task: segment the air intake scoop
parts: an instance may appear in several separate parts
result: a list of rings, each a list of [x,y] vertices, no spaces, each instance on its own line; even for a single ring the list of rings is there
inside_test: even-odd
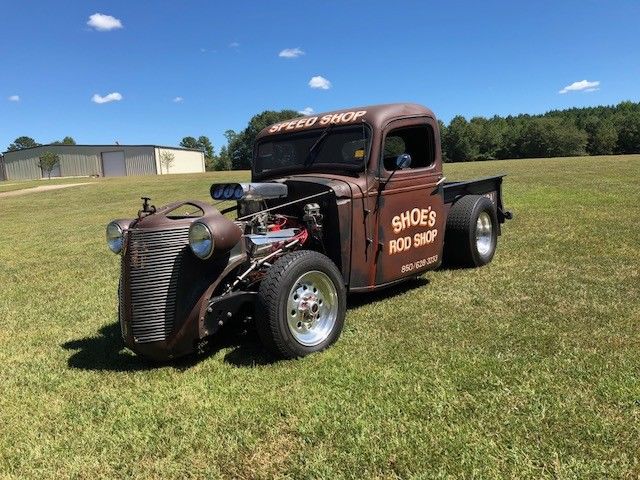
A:
[[[286,185],[274,182],[265,182],[263,183],[220,183],[212,184],[210,191],[211,197],[216,200],[256,201],[279,198],[285,198],[288,193],[288,189]]]

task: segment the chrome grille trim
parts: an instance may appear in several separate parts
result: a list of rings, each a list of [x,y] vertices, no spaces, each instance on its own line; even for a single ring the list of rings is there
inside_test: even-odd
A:
[[[189,225],[182,227],[158,231],[128,230],[127,235],[126,259],[128,274],[127,283],[130,301],[131,328],[135,343],[145,343],[166,340],[173,328],[176,304],[176,289],[184,254],[188,248],[188,239]]]
[[[122,338],[125,339],[126,337],[125,320],[125,300],[124,291],[125,287],[124,280],[124,254],[121,258],[121,272],[118,287],[118,318],[120,325]]]

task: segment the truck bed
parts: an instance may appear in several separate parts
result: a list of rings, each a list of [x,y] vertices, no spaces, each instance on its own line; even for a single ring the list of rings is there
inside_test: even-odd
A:
[[[472,180],[447,182],[443,183],[443,189],[444,203],[449,206],[453,204],[457,199],[465,195],[483,195],[490,199],[494,205],[499,223],[504,223],[506,219],[512,219],[512,213],[504,209],[502,198],[502,183],[504,175],[498,175],[496,176],[490,176]]]

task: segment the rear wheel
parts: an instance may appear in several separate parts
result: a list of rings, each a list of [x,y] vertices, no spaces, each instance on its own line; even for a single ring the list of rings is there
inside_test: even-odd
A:
[[[258,298],[257,325],[260,336],[265,345],[277,355],[286,358],[302,357],[314,352],[324,350],[338,339],[343,327],[346,309],[346,291],[341,274],[333,262],[326,256],[314,251],[298,251],[285,255],[276,261],[268,271],[260,286]]]
[[[476,195],[468,195],[462,197],[453,204],[447,218],[444,246],[444,258],[446,263],[453,266],[478,267],[489,263],[493,258],[497,245],[497,217],[492,203],[487,197]]]

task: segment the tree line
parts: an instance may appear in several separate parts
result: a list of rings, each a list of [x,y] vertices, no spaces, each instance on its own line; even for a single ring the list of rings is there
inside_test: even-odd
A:
[[[640,102],[625,101],[615,105],[554,110],[538,115],[521,114],[516,116],[473,117],[469,120],[462,116],[456,116],[447,125],[440,121],[440,125],[443,159],[448,162],[569,156],[640,153]],[[227,130],[224,135],[227,142],[217,153],[210,139],[204,135],[197,137],[188,136],[181,139],[180,146],[204,151],[206,170],[246,170],[251,166],[253,144],[258,133],[269,125],[301,116],[299,112],[289,109],[278,111],[264,111],[252,117],[242,131]],[[18,137],[7,149],[16,150],[40,145],[29,137]],[[66,137],[61,141],[53,144],[75,144],[73,137]]]
[[[13,141],[7,148],[7,151],[12,151],[35,147],[43,145],[28,136],[20,136]],[[51,145],[76,145],[76,141],[70,136],[66,136],[60,141],[55,141],[49,144]]]
[[[440,121],[443,160],[450,162],[502,159],[535,158],[549,157],[640,153],[640,102],[625,101],[613,106],[602,106],[554,110],[538,115],[521,114],[516,116],[473,117],[469,121],[462,116],[456,116],[447,125]],[[239,132],[228,130],[224,133],[228,143],[208,162],[212,170],[250,169],[253,144],[258,133],[266,126],[300,116],[295,110],[288,109],[279,111],[265,111],[251,117],[246,128]]]
[[[592,155],[640,153],[640,103],[626,101],[614,106],[603,106],[554,110],[541,115],[494,116],[490,118],[474,117],[468,121],[462,116],[455,116],[448,125],[440,124],[443,155],[446,161],[456,162],[462,161]]]

